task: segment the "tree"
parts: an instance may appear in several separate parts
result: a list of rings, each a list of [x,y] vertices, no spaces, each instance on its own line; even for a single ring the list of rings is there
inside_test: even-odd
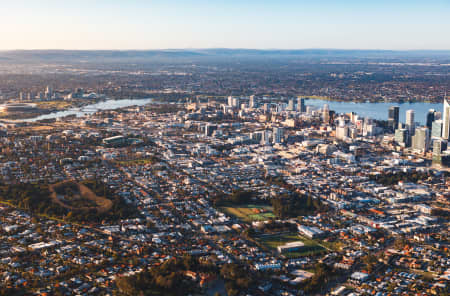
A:
[[[368,254],[362,258],[363,263],[366,265],[366,268],[369,273],[371,273],[375,267],[377,265],[378,261],[376,256],[372,254]]]

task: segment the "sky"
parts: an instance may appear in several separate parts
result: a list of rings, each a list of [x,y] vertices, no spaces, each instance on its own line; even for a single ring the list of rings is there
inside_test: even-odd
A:
[[[348,49],[392,49],[396,50],[425,49],[450,50],[450,0],[311,0],[307,1],[301,0],[170,0],[159,1],[147,0],[0,0],[0,50],[22,49],[139,49],[225,48],[286,49],[325,48]]]

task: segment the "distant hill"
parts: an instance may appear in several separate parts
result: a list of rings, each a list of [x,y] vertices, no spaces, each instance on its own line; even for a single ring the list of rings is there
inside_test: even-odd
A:
[[[288,50],[272,49],[268,50],[215,48],[216,49],[178,49],[156,50],[26,50],[0,51],[0,62],[23,63],[40,63],[44,62],[55,63],[88,62],[102,63],[115,62],[139,62],[201,60],[232,58],[240,58],[259,59],[268,58],[291,59],[314,58],[355,58],[359,59],[370,58],[392,59],[405,58],[437,58],[450,59],[450,51],[438,50],[424,50],[404,51],[382,50],[351,50],[329,49],[308,49]]]

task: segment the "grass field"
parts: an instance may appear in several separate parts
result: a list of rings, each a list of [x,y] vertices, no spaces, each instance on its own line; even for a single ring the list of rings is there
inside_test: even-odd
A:
[[[296,233],[288,233],[284,234],[272,235],[262,236],[257,239],[263,246],[271,250],[276,251],[277,247],[285,244],[289,242],[302,241],[305,245],[302,251],[285,253],[284,256],[293,258],[297,257],[318,255],[325,252],[327,250],[319,245],[316,241],[300,236]]]
[[[248,205],[242,206],[237,207],[223,207],[222,210],[226,213],[235,217],[245,222],[249,223],[255,221],[263,221],[268,220],[271,218],[276,218],[272,211],[272,207],[268,206],[254,205]]]
[[[136,159],[132,160],[116,161],[117,164],[121,166],[131,166],[140,165],[144,165],[152,163],[152,160],[148,158],[146,159]]]
[[[321,100],[333,100],[329,97],[323,96],[307,95],[306,96],[302,95],[298,97],[304,97],[312,99]]]
[[[109,211],[113,205],[112,201],[104,197],[98,196],[87,187],[83,184],[68,180],[48,186],[51,193],[51,197],[53,201],[61,206],[70,210],[87,210],[96,209],[100,213],[104,213]],[[61,200],[58,195],[55,189],[57,187],[65,187],[63,186],[69,187],[76,188],[75,192],[72,192],[72,196],[63,196],[66,200]]]
[[[49,101],[37,102],[36,104],[38,108],[45,109],[54,108],[59,109],[63,109],[68,108],[73,106],[73,103],[68,101],[62,101],[59,100],[55,101]]]

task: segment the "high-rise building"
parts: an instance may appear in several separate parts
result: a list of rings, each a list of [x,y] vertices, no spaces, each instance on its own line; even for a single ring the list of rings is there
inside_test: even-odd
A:
[[[399,118],[399,107],[397,106],[392,106],[389,108],[388,115],[388,120],[390,127],[394,129],[394,130],[398,128]]]
[[[448,98],[444,98],[443,115],[443,125],[442,138],[448,140],[450,139],[450,105],[447,99]]]
[[[252,108],[256,108],[255,98],[254,95],[251,95],[249,99],[249,107]]]
[[[415,132],[415,114],[414,110],[407,110],[406,113],[406,128],[407,128],[409,132],[409,136],[413,136]]]
[[[322,110],[323,116],[323,120],[325,123],[329,123],[330,119],[329,111],[329,107],[328,104],[324,104],[324,106]]]
[[[433,151],[432,158],[433,162],[437,163],[441,163],[442,159],[442,152],[446,150],[447,148],[447,142],[441,139],[437,139],[433,141]]]
[[[273,143],[278,143],[279,145],[282,141],[284,132],[283,128],[279,127],[274,127],[273,130]]]
[[[261,144],[264,145],[269,145],[270,143],[270,131],[266,130],[262,133],[262,135]]]
[[[233,100],[232,96],[229,96],[228,99],[228,106],[232,107],[233,105]]]
[[[412,148],[419,151],[424,152],[428,150],[429,146],[429,131],[427,127],[421,127],[417,129],[416,128],[415,134],[412,138]]]
[[[426,119],[426,125],[430,131],[432,128],[432,124],[435,119],[435,112],[437,112],[433,109],[430,109],[427,114]]]
[[[339,125],[341,126],[336,127],[336,138],[342,140],[348,137],[349,135],[349,130],[348,126],[342,125],[344,126]]]
[[[287,109],[287,111],[294,111],[295,109],[294,99],[289,99]]]
[[[45,95],[47,99],[50,99],[53,95],[53,90],[51,86],[47,86],[45,91]]]
[[[442,131],[443,121],[441,120],[436,120],[432,123],[431,136],[433,138],[441,138],[442,136]]]
[[[241,104],[241,100],[238,98],[233,98],[233,102],[232,104],[233,108],[239,108],[239,107]]]
[[[408,132],[406,129],[400,128],[398,129],[396,129],[395,132],[394,141],[398,144],[404,146],[408,145],[407,144]]]
[[[297,111],[302,112],[306,112],[306,109],[305,102],[304,98],[298,98],[297,101]]]

